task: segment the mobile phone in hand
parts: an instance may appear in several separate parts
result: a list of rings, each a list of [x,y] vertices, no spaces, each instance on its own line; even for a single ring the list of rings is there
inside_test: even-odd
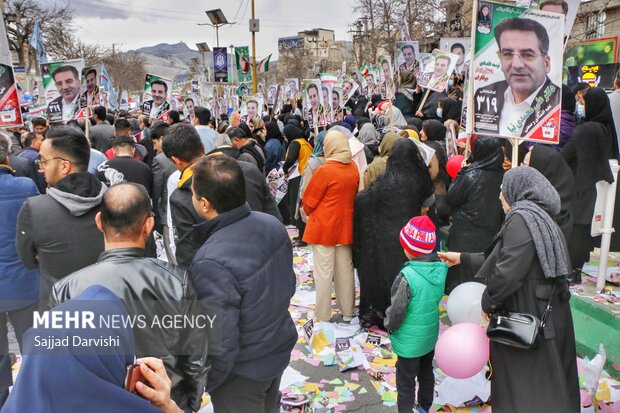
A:
[[[132,393],[136,394],[142,398],[141,394],[137,391],[136,386],[137,382],[141,382],[148,385],[148,384],[142,374],[140,368],[140,364],[135,363],[127,366],[127,373],[125,381],[125,389]]]

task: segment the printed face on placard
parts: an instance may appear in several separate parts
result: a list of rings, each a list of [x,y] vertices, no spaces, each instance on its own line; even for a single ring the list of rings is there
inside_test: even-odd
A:
[[[525,97],[529,96],[545,82],[547,74],[550,70],[550,57],[540,49],[540,43],[536,34],[532,31],[505,30],[500,37],[499,48],[501,67],[507,82],[515,93]]]
[[[165,86],[159,83],[153,83],[151,86],[151,92],[153,100],[153,101],[157,106],[161,106],[166,100],[167,94]]]
[[[249,119],[253,119],[258,113],[258,102],[254,100],[251,100],[247,102],[247,118]]]
[[[56,87],[58,91],[63,97],[64,101],[68,102],[72,102],[80,92],[80,87],[81,87],[79,79],[73,70],[60,70],[64,68],[62,67],[54,71],[53,77]]]
[[[308,87],[307,91],[311,106],[313,111],[317,111],[319,107],[320,101],[318,90],[318,87],[313,83],[308,86]]]

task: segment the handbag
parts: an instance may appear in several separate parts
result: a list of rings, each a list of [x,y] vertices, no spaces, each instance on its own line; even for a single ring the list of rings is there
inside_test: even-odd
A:
[[[552,309],[551,302],[556,287],[554,283],[550,297],[544,312],[540,320],[532,314],[508,311],[503,311],[492,313],[489,324],[487,328],[487,337],[492,341],[506,345],[519,348],[528,349],[536,348],[538,344],[540,328],[544,328],[548,316]]]

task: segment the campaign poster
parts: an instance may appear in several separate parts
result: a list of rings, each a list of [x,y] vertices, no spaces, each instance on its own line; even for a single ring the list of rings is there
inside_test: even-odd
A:
[[[17,84],[12,64],[11,54],[5,30],[4,22],[2,19],[2,26],[0,29],[0,126],[5,127],[20,126],[23,120],[19,100]]]
[[[440,49],[448,51],[453,54],[457,55],[458,59],[455,68],[455,73],[464,76],[468,70],[470,65],[470,56],[471,38],[467,37],[445,37],[440,39]]]
[[[399,72],[406,70],[411,71],[416,78],[420,73],[421,65],[420,60],[419,43],[416,41],[404,41],[395,43],[395,62]]]
[[[446,88],[450,77],[453,72],[459,57],[454,54],[442,50],[434,49],[431,57],[421,73],[417,78],[419,87],[430,89],[437,92],[443,92]]]
[[[6,59],[7,55],[2,55],[2,60],[0,63],[0,127],[7,127],[20,126],[23,122],[16,83],[10,58]]]
[[[86,100],[82,99],[81,86],[81,73],[85,66],[84,59],[71,60],[51,62],[40,65],[42,77],[45,98],[47,106],[48,120],[50,123],[63,122],[73,119],[78,115],[81,109],[87,106]]]
[[[492,2],[480,2],[480,10],[485,9],[485,24],[475,21],[476,33],[470,85],[473,96],[473,107],[468,108],[473,118],[473,132],[507,138],[517,138],[545,143],[557,143],[559,139],[559,127],[560,123],[564,18],[561,14],[528,9]]]
[[[393,78],[394,78],[392,65],[390,57],[382,55],[383,56],[379,56],[378,61],[380,69],[381,81],[381,94],[383,99],[390,99],[394,98],[394,92],[395,94],[394,85]]]
[[[351,77],[345,75],[340,78],[336,85],[339,89],[341,93],[341,99],[340,106],[344,107],[348,101],[355,93],[358,89],[358,83]]]
[[[325,120],[328,124],[333,122],[333,107],[332,109],[333,99],[332,93],[333,87],[333,82],[325,82],[321,81],[321,103],[324,110]]]
[[[96,106],[100,104],[100,100],[99,89],[101,73],[100,72],[101,65],[96,66],[86,67],[82,70],[82,77],[81,75],[82,83],[81,90],[83,90],[81,100],[86,100],[86,106],[91,107]]]
[[[310,128],[326,126],[327,123],[325,115],[325,109],[321,102],[321,82],[317,79],[303,79],[303,86],[302,94],[303,104],[303,117],[307,122]]]
[[[185,119],[193,123],[195,116],[195,106],[202,106],[202,102],[199,99],[197,95],[192,93],[193,94],[184,95],[181,97],[182,103],[182,110]]]
[[[129,101],[128,92],[127,90],[123,90],[121,93],[119,109],[127,111],[129,108]]]
[[[365,76],[366,86],[362,91],[362,95],[366,96],[370,99],[373,95],[380,94],[380,82],[378,77],[378,73],[376,72],[374,68],[370,68]]]
[[[285,78],[285,84],[284,89],[285,99],[295,100],[301,97],[299,86],[299,80],[296,78]]]
[[[581,0],[531,0],[529,7],[531,9],[562,14],[565,18],[564,23],[564,45],[566,45],[571,33],[578,11]]]
[[[150,74],[146,74],[145,79],[142,108],[143,114],[148,116],[153,119],[158,119],[171,109],[172,93],[172,80],[156,75]]]
[[[363,75],[362,75],[360,71],[356,71],[351,73],[350,78],[357,86],[355,89],[361,91],[366,85],[365,79]],[[349,96],[353,96],[354,92],[350,92],[352,93],[349,93]]]
[[[274,106],[275,102],[276,104],[277,96],[278,86],[279,85],[275,84],[274,85],[270,85],[267,90],[267,105],[270,107]]]
[[[244,123],[248,123],[252,119],[258,116],[261,116],[262,109],[264,104],[264,99],[262,94],[256,94],[243,97],[240,110],[241,110],[241,114],[240,121]]]
[[[338,86],[333,86],[332,91],[332,99],[333,121],[338,123],[344,119],[344,104],[342,96],[343,96],[342,88]]]

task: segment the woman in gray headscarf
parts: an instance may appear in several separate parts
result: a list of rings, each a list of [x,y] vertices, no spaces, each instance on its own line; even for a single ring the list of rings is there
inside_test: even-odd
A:
[[[506,217],[505,223],[486,253],[439,253],[440,258],[451,266],[459,264],[477,273],[476,277],[486,279],[487,285],[482,297],[482,309],[487,314],[501,310],[506,310],[532,314],[540,319],[550,299],[552,310],[549,314],[545,326],[541,329],[538,347],[531,349],[521,349],[491,341],[490,359],[493,370],[491,378],[491,396],[494,413],[521,412],[576,413],[580,412],[580,397],[576,361],[576,352],[572,316],[569,302],[570,294],[566,277],[571,269],[566,243],[562,232],[553,219],[560,211],[561,203],[558,193],[545,177],[533,168],[522,166],[510,170],[504,175],[500,197]]]

